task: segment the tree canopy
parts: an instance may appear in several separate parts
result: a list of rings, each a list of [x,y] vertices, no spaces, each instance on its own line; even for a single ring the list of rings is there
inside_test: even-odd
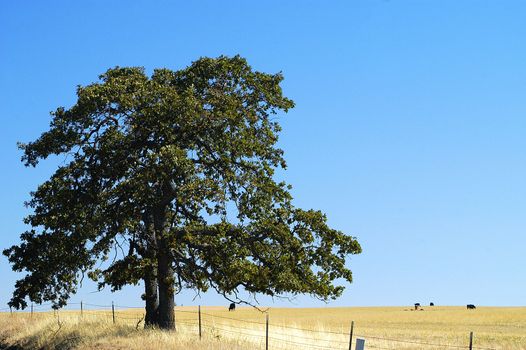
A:
[[[10,305],[16,308],[26,308],[28,299],[34,302],[51,301],[57,307],[64,306],[85,275],[104,286],[117,290],[128,284],[145,283],[146,323],[164,328],[174,328],[174,295],[186,288],[204,291],[212,288],[233,302],[243,302],[239,290],[275,296],[304,293],[326,300],[340,296],[344,287],[336,284],[338,278],[352,282],[352,274],[346,263],[350,254],[360,253],[361,249],[356,239],[328,226],[326,216],[319,211],[296,208],[292,203],[289,185],[275,180],[275,169],[287,167],[282,151],[277,145],[280,126],[271,116],[294,107],[294,103],[283,95],[281,87],[282,75],[254,71],[242,57],[222,57],[201,58],[183,70],[156,69],[150,77],[139,67],[114,68],[101,75],[98,82],[77,88],[77,102],[69,109],[62,107],[53,112],[50,128],[34,141],[20,145],[25,166],[33,166],[52,155],[65,156],[66,161],[58,167],[53,175],[33,192],[27,204],[33,211],[24,221],[32,228],[21,235],[21,243],[4,251],[15,270],[27,273],[16,284]]]

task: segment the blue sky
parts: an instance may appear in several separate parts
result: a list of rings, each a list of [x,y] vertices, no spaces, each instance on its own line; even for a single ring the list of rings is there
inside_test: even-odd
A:
[[[526,64],[526,3],[519,1],[396,0],[332,1],[209,1],[48,1],[2,2],[0,6],[0,165],[0,248],[15,244],[24,228],[22,219],[27,213],[23,206],[31,190],[50,175],[56,163],[46,162],[36,169],[23,168],[15,142],[33,140],[49,126],[49,112],[59,106],[69,106],[75,102],[75,86],[95,81],[100,73],[113,66],[143,66],[150,72],[156,67],[182,68],[201,56],[242,55],[258,70],[284,73],[284,93],[296,102],[297,107],[279,118],[283,126],[281,141],[289,167],[283,176],[293,187],[296,206],[324,210],[332,226],[358,237],[364,252],[349,261],[355,278],[342,297],[328,306],[369,305],[405,305],[432,301],[440,305],[525,305],[526,187]],[[128,288],[118,294],[94,293],[95,287],[87,283],[73,299],[104,305],[115,299],[121,304],[140,305],[141,288]],[[0,257],[0,305],[6,303],[18,274],[12,273],[5,257]],[[206,294],[195,300],[193,291],[178,295],[177,303],[213,305],[226,304],[218,295]],[[308,297],[300,297],[293,303],[277,301],[274,306],[322,306],[326,305]],[[272,304],[271,299],[261,298],[262,304]]]

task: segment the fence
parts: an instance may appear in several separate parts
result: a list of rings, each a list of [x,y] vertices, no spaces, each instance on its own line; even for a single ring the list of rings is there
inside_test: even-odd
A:
[[[216,337],[231,337],[237,339],[243,338],[248,341],[259,343],[260,347],[266,350],[272,349],[295,348],[301,347],[305,350],[311,349],[352,350],[354,345],[359,350],[361,342],[356,339],[367,340],[366,349],[402,349],[409,348],[430,349],[454,349],[497,350],[493,348],[475,346],[473,340],[473,331],[466,338],[466,344],[450,344],[411,339],[401,339],[360,334],[355,332],[355,324],[352,320],[348,331],[319,330],[293,326],[285,324],[272,324],[268,312],[263,321],[257,321],[232,317],[205,312],[198,306],[196,311],[176,309],[176,321],[177,331],[191,332],[195,334],[197,338],[202,339],[204,335]],[[51,310],[58,322],[64,322],[60,315],[64,312],[68,316],[75,315],[79,316],[81,321],[93,317],[98,322],[104,320],[111,324],[131,324],[138,328],[144,321],[144,312],[137,310],[144,308],[111,304],[107,305],[93,304],[80,302],[68,304],[68,309],[50,310],[50,304],[35,305],[31,304],[28,311],[14,311],[9,308],[0,308],[0,312],[9,312],[14,317],[21,315],[32,318],[49,317]]]

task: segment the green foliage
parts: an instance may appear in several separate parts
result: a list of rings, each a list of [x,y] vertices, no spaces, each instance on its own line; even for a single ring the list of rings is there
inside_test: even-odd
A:
[[[103,286],[110,285],[114,290],[131,283],[136,284],[160,264],[160,256],[168,256],[175,275],[159,283],[170,283],[177,292],[187,287],[202,291],[212,288],[227,297],[242,288],[249,292],[271,295],[306,293],[325,300],[339,296],[343,290],[333,282],[340,278],[352,281],[351,271],[345,266],[346,258],[362,251],[355,238],[328,227],[326,218],[320,211],[296,209],[291,203],[290,186],[274,180],[275,169],[287,167],[281,150],[276,146],[280,127],[271,115],[293,108],[293,102],[282,95],[280,84],[282,76],[253,71],[242,57],[221,57],[215,59],[201,58],[182,70],[158,69],[149,78],[142,68],[113,68],[100,76],[100,81],[77,89],[78,101],[70,108],[58,108],[54,113],[50,128],[35,141],[19,146],[24,152],[22,160],[28,166],[34,166],[51,155],[67,155],[68,161],[34,192],[27,204],[34,212],[25,219],[33,229],[21,235],[22,243],[3,251],[16,271],[26,271],[26,276],[18,281],[10,306],[26,307],[26,297],[36,302],[53,301],[57,307],[64,305],[85,274]],[[108,260],[104,268],[98,267],[101,260]]]

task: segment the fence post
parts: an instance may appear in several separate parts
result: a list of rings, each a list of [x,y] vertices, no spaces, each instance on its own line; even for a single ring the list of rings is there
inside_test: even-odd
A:
[[[112,316],[113,324],[115,324],[115,312],[114,303],[112,300]]]
[[[80,304],[81,318],[83,315],[83,301],[81,301]]]
[[[12,317],[13,313],[12,308],[10,305],[10,314]]]
[[[265,338],[266,340],[265,345],[265,349],[268,350],[269,340],[268,342],[269,326],[269,316],[267,312],[266,317],[266,334]]]
[[[470,334],[469,349],[470,350],[474,349],[473,348],[473,333],[471,330]]]
[[[349,350],[352,350],[352,345],[353,335],[354,321],[352,321],[351,324],[350,334],[349,345]]]
[[[31,318],[33,318],[33,303],[31,303]]]
[[[199,338],[201,341],[202,336],[201,319],[201,309],[199,304],[198,308],[198,312],[199,326]]]

